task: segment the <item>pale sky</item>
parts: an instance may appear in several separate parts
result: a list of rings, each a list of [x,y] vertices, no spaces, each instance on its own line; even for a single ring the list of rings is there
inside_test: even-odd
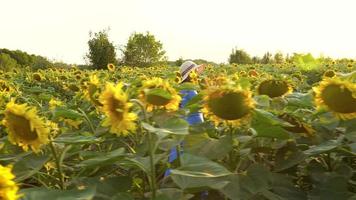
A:
[[[327,56],[356,58],[356,0],[202,0],[37,0],[0,0],[0,48],[17,49],[45,56],[49,58],[70,63],[84,63],[83,57],[88,51],[87,42],[89,38],[89,31],[95,32],[110,27],[109,38],[116,46],[125,45],[130,34],[134,32],[144,32],[149,31],[161,41],[169,59],[174,61],[180,57],[187,58],[201,58],[217,62],[226,62],[232,48],[236,46],[245,50],[251,55],[257,55],[262,56],[264,52],[269,51],[274,53],[278,51],[285,53],[300,52],[310,52],[319,57],[321,53]]]

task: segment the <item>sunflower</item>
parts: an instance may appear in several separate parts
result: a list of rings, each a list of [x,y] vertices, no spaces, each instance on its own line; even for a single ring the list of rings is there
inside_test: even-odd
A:
[[[324,72],[323,76],[329,78],[333,78],[336,74],[335,75],[335,71],[332,70],[328,70]]]
[[[239,76],[244,77],[248,76],[247,75],[246,71],[240,71],[239,74]]]
[[[81,127],[79,127],[82,123],[84,121],[80,120],[75,120],[63,118],[60,118],[59,120],[64,122],[66,124],[70,126],[71,127],[76,128],[74,129],[78,129]]]
[[[224,123],[236,126],[249,122],[252,112],[254,108],[254,103],[252,99],[252,93],[248,90],[242,90],[239,86],[235,87],[230,86],[226,86],[214,87],[209,88],[204,91],[205,96],[204,99],[204,103],[202,111],[206,117],[213,121],[217,125],[221,123]]]
[[[175,83],[181,83],[182,82],[182,78],[180,76],[176,76],[174,80]]]
[[[7,81],[1,80],[0,81],[0,92],[8,92],[12,89],[11,88],[8,84]]]
[[[87,88],[84,92],[84,96],[90,101],[94,103],[94,104],[98,106],[102,106],[102,104],[98,101],[99,91],[99,80],[95,74],[94,74],[90,76],[90,78],[89,82],[86,83],[86,88]]]
[[[336,114],[339,118],[344,119],[351,119],[356,118],[356,84],[345,81],[338,79],[325,79],[321,81],[318,87],[314,87],[313,89],[315,93],[315,103],[319,109],[320,108],[324,107]]]
[[[197,74],[196,70],[192,70],[189,74],[189,78],[190,82],[194,84],[198,84],[199,83],[198,76],[198,72]]]
[[[65,87],[67,88],[73,92],[79,92],[80,90],[80,89],[77,85],[72,83],[73,84],[69,84],[69,85]]]
[[[248,72],[249,77],[258,77],[259,74],[258,73],[256,70],[253,69],[249,71]]]
[[[21,196],[17,194],[19,188],[13,179],[15,178],[15,177],[12,172],[11,173],[12,168],[11,166],[7,166],[7,167],[0,165],[0,199],[3,200],[15,200],[19,198]]]
[[[49,102],[49,109],[53,111],[54,109],[55,111],[55,108],[63,105],[63,102],[59,100],[57,100],[53,98],[51,98],[51,100]]]
[[[32,108],[24,104],[16,104],[13,99],[6,106],[5,112],[5,116],[2,122],[5,127],[7,128],[10,142],[18,145],[22,147],[26,152],[29,145],[34,152],[39,152],[41,146],[48,143],[48,136],[50,132],[50,128],[46,122],[38,116],[36,108]]]
[[[290,84],[285,81],[281,80],[276,80],[270,79],[272,80],[266,80],[261,82],[258,87],[257,90],[258,94],[261,95],[266,95],[270,97],[270,98],[281,97],[288,94],[292,92],[293,90]]]
[[[135,121],[137,119],[137,115],[135,113],[129,112],[131,107],[132,107],[132,103],[128,102],[128,97],[126,93],[122,89],[124,83],[118,83],[116,86],[111,83],[107,83],[105,87],[105,91],[100,95],[99,100],[103,106],[101,111],[107,116],[104,120],[102,125],[106,127],[111,126],[110,132],[118,135],[124,135],[124,136],[128,135],[129,131],[133,131],[136,130],[136,126]]]
[[[37,72],[35,73],[33,73],[32,78],[37,81],[39,81],[43,80],[43,78],[41,74]]]
[[[110,63],[107,65],[108,70],[112,72],[115,71],[115,67],[116,68],[114,64]]]
[[[175,111],[178,110],[180,101],[181,101],[181,98],[174,88],[170,86],[169,82],[166,81],[160,78],[154,78],[143,81],[143,85],[142,85],[139,97],[141,101],[145,103],[147,107],[147,111],[151,111],[155,108],[164,108],[171,111]],[[160,95],[155,94],[156,92],[161,93]],[[162,90],[164,94],[164,97],[161,92]]]

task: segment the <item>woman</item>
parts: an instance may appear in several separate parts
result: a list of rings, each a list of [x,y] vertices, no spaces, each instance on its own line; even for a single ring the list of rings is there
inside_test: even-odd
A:
[[[203,72],[205,66],[203,65],[198,65],[191,61],[185,61],[180,67],[180,72],[182,80],[181,83],[190,82],[191,80],[189,75],[194,71],[199,75]],[[181,90],[180,92],[182,96],[182,100],[180,104],[180,109],[184,108],[189,101],[195,96],[197,95],[197,91],[195,90]],[[200,123],[204,122],[203,116],[201,112],[195,112],[197,113],[192,113],[185,118],[187,122],[191,125]],[[171,163],[175,160],[176,160],[178,156],[176,148],[172,148],[168,159],[169,163]],[[165,171],[165,176],[167,176],[171,173],[169,169]]]

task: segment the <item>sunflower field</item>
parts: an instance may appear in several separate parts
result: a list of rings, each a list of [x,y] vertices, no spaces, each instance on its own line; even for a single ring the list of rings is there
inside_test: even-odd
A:
[[[0,200],[82,199],[111,200],[153,199],[157,200],[218,199],[247,200],[356,200],[356,63],[331,63],[312,70],[302,70],[293,64],[207,66],[201,76],[191,72],[191,82],[180,83],[179,67],[161,66],[143,68],[108,65],[108,70],[81,70],[75,67],[68,69],[56,68],[34,71],[24,68],[0,73]],[[182,90],[195,90],[199,93],[181,109]],[[186,121],[186,117],[198,111],[204,116],[204,122],[192,126]],[[168,159],[174,150],[178,157],[173,160]]]

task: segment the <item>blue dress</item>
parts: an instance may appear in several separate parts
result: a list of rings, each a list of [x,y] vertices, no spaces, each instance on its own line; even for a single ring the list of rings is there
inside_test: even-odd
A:
[[[193,90],[181,90],[180,92],[182,95],[183,96],[180,104],[180,108],[184,108],[189,101],[195,96],[197,95],[197,91]],[[185,118],[187,122],[191,125],[200,123],[204,122],[203,116],[201,112],[195,112],[197,113],[192,113],[186,117]],[[168,160],[171,164],[178,156],[176,147],[173,147],[170,152]],[[168,176],[170,173],[170,169],[167,169],[165,173],[165,176]],[[183,151],[179,152],[182,153],[183,153]]]

